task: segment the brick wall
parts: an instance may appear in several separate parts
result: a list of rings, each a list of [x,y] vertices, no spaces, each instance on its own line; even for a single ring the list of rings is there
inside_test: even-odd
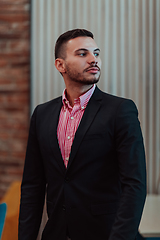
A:
[[[23,168],[26,145],[28,133],[29,117],[29,93],[30,71],[30,0],[0,0],[0,198],[2,197],[13,180],[21,180]]]

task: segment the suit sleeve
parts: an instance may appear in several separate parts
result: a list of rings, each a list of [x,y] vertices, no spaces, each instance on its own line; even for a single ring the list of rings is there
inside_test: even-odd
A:
[[[109,240],[134,240],[136,237],[145,201],[146,195],[146,175],[145,154],[143,140],[140,125],[138,118],[138,112],[136,107],[134,103],[130,100],[124,100],[120,105],[117,114],[115,124],[115,134],[116,148],[119,170],[119,176],[121,184],[122,193],[120,203],[115,221],[110,236]]]
[[[18,240],[36,240],[38,233],[41,221],[43,209],[45,193],[45,179],[43,163],[40,151],[37,137],[36,122],[36,117],[37,107],[32,116],[30,126],[26,155],[24,169],[22,182],[21,189],[21,201],[20,206],[19,223]]]

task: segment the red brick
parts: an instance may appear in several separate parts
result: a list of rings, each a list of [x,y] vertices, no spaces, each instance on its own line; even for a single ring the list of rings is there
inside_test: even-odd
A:
[[[3,122],[1,122],[1,128],[5,129],[20,130],[27,130],[28,125],[27,122],[27,121],[23,123],[24,122],[17,122],[11,119],[10,118],[7,122],[7,120]]]
[[[20,40],[22,41],[16,40],[14,40],[10,41],[8,48],[10,49],[10,52],[14,53],[18,52],[17,53],[29,55],[30,47],[29,41],[25,39]]]
[[[0,40],[0,46],[1,60],[2,58],[2,53],[3,55],[4,53],[3,58],[7,58],[7,56],[13,54],[14,57],[14,54],[17,54],[17,57],[24,55],[28,56],[29,54],[30,47],[30,43],[29,43],[28,39],[8,39],[7,42],[3,40]]]
[[[5,122],[9,119],[10,121],[21,122],[28,125],[29,121],[28,113],[29,111],[29,106],[24,106],[24,107],[23,111],[15,111],[14,114],[11,115],[10,113],[10,117],[8,117],[9,113],[5,110],[7,109],[1,109],[0,112],[0,127],[3,121],[4,122],[5,120]]]
[[[23,167],[24,163],[24,151],[23,153],[21,152],[15,152],[7,151],[9,152],[1,151],[0,152],[1,156],[2,156],[0,160],[0,165],[2,168],[12,166],[16,167],[19,166]],[[5,154],[6,152],[6,156]]]
[[[11,31],[13,32],[8,31],[4,31],[4,29],[1,30],[0,28],[0,39],[18,39],[20,38],[25,39],[29,39],[30,37],[30,32],[28,31],[22,30],[25,28],[20,28],[22,29]]]
[[[12,152],[11,157],[13,158],[11,159],[16,159],[16,163],[17,163],[22,166],[24,165],[25,153],[27,151],[22,151],[24,152]],[[26,149],[26,144],[25,147]]]
[[[6,85],[8,84],[4,84],[2,85],[1,83],[0,88],[0,93],[12,92],[13,91],[20,92],[18,91],[29,93],[29,89],[28,84],[22,84],[24,83],[20,84],[20,82],[18,86],[17,86],[14,84]]]
[[[22,169],[20,168],[11,167],[6,169],[6,174],[14,176],[20,175],[19,176],[23,175],[22,174]]]
[[[4,59],[0,59],[0,67],[6,67],[8,65],[8,61]]]
[[[27,58],[28,57],[29,59],[30,53],[29,51],[24,51],[22,56],[22,52],[9,52],[11,51],[7,52],[3,53],[5,52],[2,53],[1,51],[1,59],[7,59],[8,60],[12,58],[19,58],[26,57]]]
[[[9,69],[0,70],[0,91],[13,91],[17,92],[21,90],[29,90],[29,73],[30,71],[29,66],[23,66],[23,69],[22,67]]]
[[[18,131],[11,133],[11,137],[14,139],[22,141],[23,139],[24,142],[22,143],[26,145],[26,141],[28,136],[28,133],[27,132],[23,130],[24,131],[20,131],[16,132]]]
[[[30,0],[1,0],[1,3],[9,4],[13,4],[13,3],[17,5],[19,4],[23,4],[28,3],[30,4]]]
[[[20,93],[3,94],[5,95],[1,94],[0,98],[0,102],[5,104],[4,105],[4,106],[9,104],[10,106],[10,104],[13,105],[21,105],[22,107],[22,104],[28,104],[29,102],[29,97],[28,95],[24,95],[24,94],[20,92]]]
[[[0,39],[6,39],[4,38],[11,39],[18,39],[25,38],[29,39],[30,35],[30,29],[29,14],[9,14],[9,18],[8,19],[8,14],[1,14],[0,12]]]
[[[7,49],[8,41],[3,41],[5,40],[0,39],[0,52],[3,52],[3,50]]]
[[[6,151],[0,151],[1,155],[0,164],[3,160],[2,159],[7,157],[8,156],[8,152]]]
[[[0,139],[0,150],[6,152],[8,149],[9,144],[10,145],[8,141]]]
[[[1,179],[2,182],[9,184],[13,181],[15,181],[22,178],[20,177],[22,176],[16,175],[17,176],[13,175],[9,175],[5,174],[6,175],[2,175],[0,179]]]
[[[4,130],[0,130],[0,138],[2,141],[5,140],[9,139],[10,135],[9,131],[8,133],[4,128]]]
[[[22,68],[23,67],[17,68],[19,67],[15,68],[11,68],[9,65],[9,67],[1,69],[0,70],[0,84],[10,84],[14,83],[18,84],[22,82],[24,83],[28,83],[29,86],[29,70],[30,70],[29,66],[25,66]]]
[[[15,4],[15,2],[10,3],[2,2],[2,0],[1,0],[0,5],[0,12],[6,13],[15,12],[13,13],[22,12],[20,13],[24,12],[28,12],[30,9],[30,5],[28,3],[24,4],[23,3]]]
[[[28,13],[22,13],[24,14],[20,13],[12,13],[8,14],[4,13],[0,13],[0,19],[1,23],[14,23],[16,24],[17,22],[21,22],[20,23],[25,21],[29,21],[30,19],[30,17]]]

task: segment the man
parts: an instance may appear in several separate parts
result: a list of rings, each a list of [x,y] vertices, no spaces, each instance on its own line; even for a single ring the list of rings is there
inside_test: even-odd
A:
[[[42,212],[46,193],[48,220],[42,235],[42,240],[64,240],[68,239],[75,240],[135,240],[144,204],[146,194],[145,163],[145,158],[143,142],[137,110],[134,103],[130,100],[113,96],[103,92],[95,85],[100,77],[101,62],[99,54],[100,50],[94,41],[92,32],[82,29],[75,29],[62,34],[57,40],[55,48],[55,66],[62,75],[66,86],[63,96],[38,106],[34,111],[31,121],[21,192],[21,202],[19,224],[19,240],[36,240],[41,220]]]

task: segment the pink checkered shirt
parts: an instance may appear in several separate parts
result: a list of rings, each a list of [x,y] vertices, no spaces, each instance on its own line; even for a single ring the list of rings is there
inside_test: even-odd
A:
[[[89,100],[93,93],[95,89],[95,85],[94,83],[93,87],[84,94],[79,97],[79,98],[74,100],[74,105],[72,108],[69,103],[69,102],[66,97],[65,90],[64,90],[62,98],[63,102],[63,105],[60,114],[58,126],[57,130],[57,134],[59,143],[59,145],[64,163],[67,169],[67,166],[69,159],[71,148],[74,138],[76,131],[84,113],[84,112]]]

